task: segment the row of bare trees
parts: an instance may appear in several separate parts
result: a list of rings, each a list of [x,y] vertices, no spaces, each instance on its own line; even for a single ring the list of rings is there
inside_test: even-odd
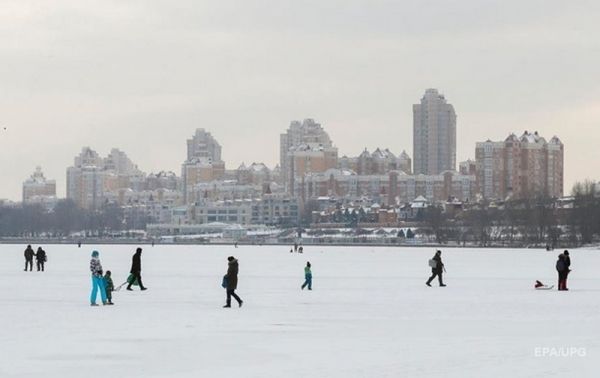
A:
[[[500,245],[507,246],[545,246],[552,248],[563,246],[579,246],[600,241],[600,198],[592,182],[576,183],[570,198],[559,201],[545,197],[541,197],[513,200],[495,204],[487,202],[478,203],[453,216],[443,212],[441,207],[435,206],[426,209],[423,216],[423,227],[421,231],[440,244],[451,242],[459,244],[472,243],[482,246]]]
[[[119,231],[143,228],[150,219],[132,218],[125,217],[124,209],[115,204],[106,203],[98,210],[85,210],[78,207],[72,200],[66,199],[58,202],[52,211],[48,211],[40,205],[33,205],[25,204],[17,206],[0,207],[0,237],[38,237],[42,236],[57,237],[66,237],[75,232],[80,232],[90,236],[102,236]]]

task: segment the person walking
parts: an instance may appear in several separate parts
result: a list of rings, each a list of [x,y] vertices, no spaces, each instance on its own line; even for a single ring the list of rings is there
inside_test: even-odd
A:
[[[99,259],[99,252],[95,250],[92,253],[90,263],[90,269],[92,276],[92,289],[90,297],[91,306],[98,306],[96,300],[98,291],[99,289],[103,305],[106,305],[107,301],[106,295],[105,284],[103,277],[103,269],[101,263]]]
[[[131,291],[133,290],[131,287],[133,282],[137,281],[142,291],[147,290],[147,288],[143,286],[141,275],[141,260],[142,248],[138,247],[135,253],[132,258],[132,263],[131,267],[130,272],[135,278],[129,282],[128,287],[127,285],[127,290]]]
[[[558,273],[558,291],[568,291],[567,284],[567,278],[569,271],[567,263],[571,264],[570,263],[570,258],[568,263],[566,257],[564,253],[559,255],[556,264],[556,269]]]
[[[239,296],[234,292],[237,288],[239,267],[238,260],[232,256],[227,257],[228,263],[228,269],[226,275],[223,277],[226,281],[226,287],[227,299],[226,304],[223,308],[231,308],[231,297],[234,297],[238,303],[239,307],[242,307],[243,302]]]
[[[33,249],[32,248],[29,244],[24,252],[25,262],[25,267],[24,271],[27,271],[27,267],[29,266],[29,270],[32,271],[33,265],[33,258],[35,254]]]
[[[304,269],[305,275],[305,281],[301,287],[302,290],[304,290],[304,288],[308,286],[308,290],[312,290],[312,280],[311,263],[309,262],[308,261]]]
[[[45,251],[40,247],[39,246],[36,255],[35,253],[36,259],[37,271],[44,271],[44,265],[47,259],[47,256]]]
[[[432,276],[427,280],[426,285],[431,287],[431,283],[436,276],[438,277],[440,287],[444,287],[447,286],[443,283],[443,279],[442,275],[444,270],[444,265],[441,258],[441,251],[437,250],[433,258],[429,262],[430,267],[431,265],[432,271]]]

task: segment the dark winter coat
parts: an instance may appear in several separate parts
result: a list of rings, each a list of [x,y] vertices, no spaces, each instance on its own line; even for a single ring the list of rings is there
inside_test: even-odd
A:
[[[227,273],[225,276],[227,279],[227,290],[235,290],[237,289],[238,277],[238,273],[239,267],[237,259],[232,259],[234,260],[230,261],[229,260]]]
[[[133,255],[132,259],[132,263],[130,273],[135,274],[140,274],[141,272],[141,253],[137,252]]]
[[[432,273],[441,274],[443,271],[444,264],[443,263],[440,255],[436,255],[432,258],[435,262],[436,260],[436,265],[433,269],[432,267]]]
[[[114,291],[114,284],[112,279],[111,276],[105,275],[104,278],[105,283],[105,287],[107,291]]]
[[[560,273],[564,273],[568,271],[568,268],[565,259],[562,257],[558,259],[556,265],[556,270]]]
[[[35,254],[34,250],[30,247],[28,247],[24,252],[24,256],[26,260],[33,260],[33,258]]]
[[[46,253],[43,249],[39,249],[36,255],[36,260],[39,261],[45,262],[46,260]]]
[[[571,264],[571,261],[569,256],[567,255],[565,255],[565,264],[567,269],[569,269]]]

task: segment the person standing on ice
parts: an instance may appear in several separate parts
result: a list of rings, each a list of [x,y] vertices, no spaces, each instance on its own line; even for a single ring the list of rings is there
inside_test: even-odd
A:
[[[565,254],[560,254],[556,263],[556,269],[558,273],[558,291],[564,291],[568,290],[567,285],[567,278],[569,271]],[[569,263],[570,265],[570,258]]]
[[[33,249],[32,248],[29,244],[24,252],[25,262],[25,267],[24,271],[27,271],[28,264],[29,266],[29,270],[32,271],[33,265],[33,258],[35,254]]]
[[[39,246],[36,255],[35,253],[36,259],[37,271],[44,271],[44,265],[47,259],[47,256],[45,251],[40,247]]]
[[[103,277],[103,269],[101,263],[99,259],[99,251],[93,251],[91,256],[92,256],[90,263],[90,269],[92,276],[92,289],[90,299],[91,306],[98,306],[96,301],[98,290],[100,290],[101,299],[104,306],[107,302],[105,287],[105,283]]]
[[[148,289],[143,286],[141,275],[141,260],[142,248],[138,247],[135,253],[132,258],[132,263],[130,271],[131,274],[134,275],[135,279],[131,280],[127,286],[127,290],[132,291],[131,285],[132,287],[133,282],[137,281],[142,291]]]
[[[239,307],[242,307],[243,302],[239,296],[234,292],[237,288],[239,267],[238,260],[232,256],[227,257],[228,263],[228,269],[226,274],[224,278],[227,284],[226,287],[227,299],[226,304],[224,308],[231,308],[231,297],[234,297],[238,303]]]
[[[311,265],[308,261],[304,269],[305,275],[305,281],[301,287],[301,288],[303,291],[305,287],[308,286],[308,290],[312,290],[312,278]]]
[[[443,287],[447,286],[443,283],[442,273],[443,275],[444,265],[441,258],[441,251],[437,250],[434,256],[430,261],[430,265],[432,269],[432,275],[426,283],[427,286],[431,286],[431,282],[437,275],[439,282],[439,287]]]

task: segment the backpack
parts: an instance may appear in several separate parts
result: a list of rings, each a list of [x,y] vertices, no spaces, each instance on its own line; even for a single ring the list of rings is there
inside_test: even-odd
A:
[[[221,286],[226,289],[228,286],[228,280],[227,276],[224,276],[222,280]]]
[[[433,259],[430,259],[428,263],[428,265],[432,268],[436,268],[437,266],[437,261]]]

